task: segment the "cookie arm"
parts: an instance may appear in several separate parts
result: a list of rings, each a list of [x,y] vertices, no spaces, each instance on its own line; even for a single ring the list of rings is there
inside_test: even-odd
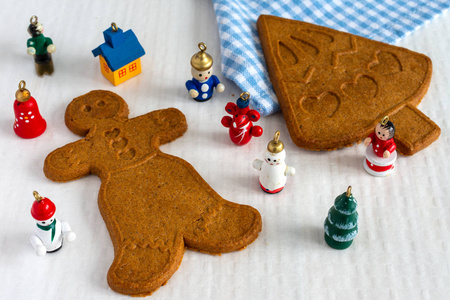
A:
[[[46,177],[54,181],[63,182],[77,179],[90,174],[91,172],[91,161],[90,148],[85,140],[80,140],[57,149],[52,152],[46,157],[43,170]]]
[[[185,116],[182,112],[175,108],[167,108],[149,113],[150,119],[155,120],[153,126],[157,130],[150,134],[154,135],[151,142],[154,148],[159,148],[159,145],[165,144],[172,141],[181,136],[186,132],[187,128],[187,124]]]

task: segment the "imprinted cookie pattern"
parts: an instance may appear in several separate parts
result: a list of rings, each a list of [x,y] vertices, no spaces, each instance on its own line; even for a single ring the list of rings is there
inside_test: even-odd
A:
[[[183,134],[187,129],[185,117],[181,112],[173,108],[155,111],[128,120],[128,107],[121,97],[109,91],[92,91],[73,100],[67,108],[65,117],[67,128],[85,138],[57,149],[48,155],[44,164],[44,173],[50,179],[63,182],[94,174],[100,177],[101,183],[98,199],[99,207],[113,242],[115,256],[107,277],[110,287],[120,293],[138,296],[149,295],[165,283],[178,268],[186,247],[206,253],[222,253],[243,249],[257,238],[262,226],[261,216],[258,211],[251,207],[230,202],[220,197],[201,177],[190,164],[180,158],[163,153],[159,149],[159,145],[170,142]]]

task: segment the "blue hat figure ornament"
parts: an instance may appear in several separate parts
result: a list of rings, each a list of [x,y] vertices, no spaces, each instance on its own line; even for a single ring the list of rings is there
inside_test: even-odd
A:
[[[201,102],[209,100],[212,96],[215,88],[219,92],[224,92],[225,87],[219,80],[217,76],[213,75],[213,58],[206,52],[207,46],[202,42],[198,44],[200,51],[191,57],[191,73],[193,78],[189,80],[185,84],[190,96],[195,100]]]

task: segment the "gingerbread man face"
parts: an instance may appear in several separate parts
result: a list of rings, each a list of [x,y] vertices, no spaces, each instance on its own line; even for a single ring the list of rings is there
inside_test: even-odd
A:
[[[127,119],[128,109],[124,100],[112,92],[104,91],[94,91],[72,100],[66,111],[66,124],[74,132],[87,137],[55,150],[47,156],[44,165],[44,174],[54,181],[67,181],[91,174],[97,174],[102,182],[98,198],[100,211],[109,231],[114,247],[115,258],[108,273],[108,283],[113,290],[124,294],[140,296],[149,295],[165,283],[179,267],[186,247],[203,252],[218,253],[240,250],[255,240],[262,226],[261,218],[257,210],[251,207],[230,202],[220,197],[201,177],[190,164],[180,158],[161,153],[159,145],[172,141],[187,131],[185,116],[175,108],[154,111],[132,119]]]
[[[128,118],[128,107],[124,100],[115,94],[107,91],[92,91],[89,97],[83,96],[74,99],[66,109],[65,119],[67,127],[73,132],[84,137],[93,126],[105,119],[114,119],[123,121]]]

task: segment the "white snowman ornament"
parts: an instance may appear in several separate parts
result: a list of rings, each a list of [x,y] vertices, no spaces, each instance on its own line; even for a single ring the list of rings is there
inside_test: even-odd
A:
[[[30,236],[30,242],[34,248],[36,255],[41,256],[45,255],[47,253],[55,252],[61,248],[64,240],[71,241],[75,240],[76,234],[72,231],[68,222],[57,220],[54,216],[56,210],[56,206],[50,199],[41,197],[35,190],[33,193],[35,200],[31,209],[31,215],[36,221],[36,229],[34,234]]]
[[[280,132],[278,131],[274,134],[274,139],[268,143],[267,149],[264,153],[264,161],[257,159],[254,160],[253,167],[259,171],[260,171],[259,179],[260,185],[263,191],[272,194],[280,192],[284,187],[288,176],[295,176],[295,168],[287,166],[285,162],[286,153],[284,149],[284,144],[279,140]]]

